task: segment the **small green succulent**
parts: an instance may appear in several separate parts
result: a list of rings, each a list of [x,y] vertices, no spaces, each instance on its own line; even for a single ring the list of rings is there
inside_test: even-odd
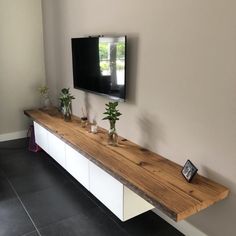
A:
[[[115,124],[118,119],[119,121],[119,116],[121,116],[122,115],[117,108],[118,104],[118,102],[109,102],[109,103],[104,105],[106,105],[106,112],[102,113],[105,115],[107,115],[102,119],[105,120],[109,120],[110,122],[111,129],[115,129]]]

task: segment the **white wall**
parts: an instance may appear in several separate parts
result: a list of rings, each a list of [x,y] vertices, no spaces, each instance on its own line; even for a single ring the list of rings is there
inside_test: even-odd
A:
[[[44,60],[43,47],[42,22],[42,9],[40,0],[0,0],[0,83],[0,139],[4,141],[4,137],[13,138],[20,134],[20,131],[27,129],[28,121],[29,119],[23,115],[23,109],[34,107],[39,104],[39,96],[37,91],[37,87],[45,82]]]
[[[196,1],[186,0],[151,0],[145,1],[115,0],[43,0],[43,19],[45,42],[46,74],[55,104],[59,90],[63,87],[72,87],[72,67],[70,38],[94,34],[128,34],[128,101],[119,105],[123,115],[117,126],[119,134],[164,156],[182,165],[188,157],[198,166],[200,173],[231,188],[231,194],[229,198],[189,218],[187,222],[205,234],[214,236],[235,235],[236,204],[236,157],[235,153],[236,129],[236,16],[236,1],[230,0],[200,0]],[[85,95],[82,91],[71,89],[76,98],[73,102],[74,114],[81,115],[81,108],[86,104],[91,119],[96,115],[99,125],[108,128],[108,122],[101,121],[104,105],[107,99],[91,94]],[[182,231],[192,236],[195,232],[191,233],[181,225]]]

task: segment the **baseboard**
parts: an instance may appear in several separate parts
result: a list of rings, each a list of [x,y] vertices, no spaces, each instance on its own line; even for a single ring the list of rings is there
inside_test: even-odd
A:
[[[12,140],[17,139],[23,138],[27,137],[27,130],[21,130],[23,131],[19,131],[10,133],[0,134],[0,142]]]
[[[155,209],[152,211],[162,218],[167,222],[178,230],[182,233],[187,236],[206,236],[208,235],[204,233],[195,227],[191,224],[186,221],[175,222],[168,217],[167,216],[156,209]]]

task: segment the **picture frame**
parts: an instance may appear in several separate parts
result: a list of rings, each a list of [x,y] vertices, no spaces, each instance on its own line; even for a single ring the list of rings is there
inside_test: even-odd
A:
[[[189,183],[191,182],[193,178],[196,174],[198,170],[194,164],[189,160],[187,160],[181,172],[184,177]]]

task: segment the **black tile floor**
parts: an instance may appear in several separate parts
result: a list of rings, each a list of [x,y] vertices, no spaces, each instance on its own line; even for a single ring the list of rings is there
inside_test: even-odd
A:
[[[39,235],[46,236],[121,236],[178,236],[183,235],[170,225],[164,221],[154,213],[150,211],[125,222],[122,222],[117,218],[104,206],[51,158],[44,152],[32,153],[27,150],[27,139],[16,140],[0,143],[0,236],[35,236]]]

